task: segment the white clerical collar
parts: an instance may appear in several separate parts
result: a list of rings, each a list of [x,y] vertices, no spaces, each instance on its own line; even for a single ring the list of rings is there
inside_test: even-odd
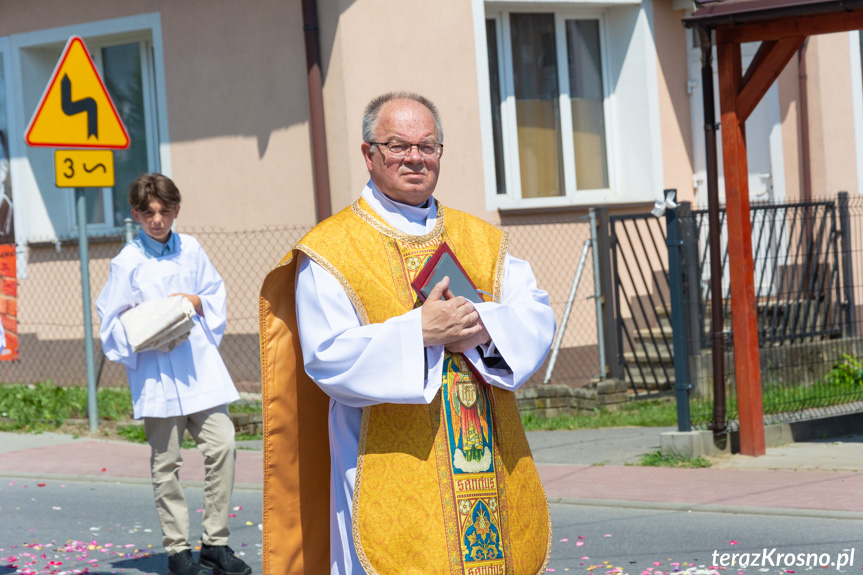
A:
[[[413,235],[425,235],[433,230],[437,222],[437,208],[432,195],[423,206],[413,206],[394,201],[379,190],[372,180],[369,180],[362,193],[363,197],[370,205],[387,223],[403,232]]]

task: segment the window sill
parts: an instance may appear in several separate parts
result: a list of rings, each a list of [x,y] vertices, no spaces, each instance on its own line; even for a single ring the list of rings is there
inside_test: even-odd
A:
[[[634,197],[630,195],[623,197],[610,190],[597,190],[599,191],[581,192],[574,196],[564,197],[535,198],[523,199],[512,199],[506,196],[492,196],[488,202],[488,209],[498,211],[502,213],[532,213],[552,211],[584,211],[597,206],[606,206],[610,208],[628,208],[646,206],[652,206],[656,198],[652,195],[646,194]]]
[[[53,241],[30,241],[25,244],[31,249],[52,248],[58,249],[64,246],[78,245],[79,241],[77,236],[75,237],[59,238]],[[88,244],[106,243],[125,242],[125,234],[122,232],[113,232],[100,235],[88,236]]]
[[[555,206],[535,206],[496,208],[502,218],[510,216],[571,213],[587,213],[591,208],[602,207],[609,208],[611,212],[625,211],[634,213],[650,211],[654,205],[653,201],[637,201],[633,202],[603,203],[590,203],[570,204]]]

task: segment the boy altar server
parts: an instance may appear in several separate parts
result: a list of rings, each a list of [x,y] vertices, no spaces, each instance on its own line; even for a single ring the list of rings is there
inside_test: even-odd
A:
[[[240,398],[218,350],[226,325],[226,294],[223,281],[198,242],[191,236],[171,232],[172,225],[179,212],[181,199],[180,192],[172,180],[162,174],[148,173],[138,177],[130,186],[129,198],[133,216],[142,230],[111,262],[110,276],[97,301],[97,309],[101,322],[100,334],[104,353],[110,360],[125,364],[134,406],[134,418],[143,419],[151,454],[152,482],[170,572],[175,575],[208,575],[212,570],[225,575],[249,575],[252,571],[227,545],[229,534],[228,521],[234,478],[236,453],[233,426],[225,405]],[[187,340],[180,342],[168,352],[155,350],[133,353],[120,317],[126,311],[143,302],[174,295],[185,296],[195,308],[194,325]],[[178,477],[182,463],[181,442],[187,429],[205,457],[203,535],[199,563],[194,561],[189,540],[189,513]]]

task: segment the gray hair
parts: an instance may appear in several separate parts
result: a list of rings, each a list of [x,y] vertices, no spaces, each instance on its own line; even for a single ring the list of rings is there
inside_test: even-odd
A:
[[[393,100],[403,99],[412,100],[421,104],[427,108],[433,116],[438,134],[439,142],[443,144],[443,134],[442,125],[439,113],[436,106],[428,99],[414,92],[402,91],[386,93],[375,98],[366,106],[363,116],[362,123],[362,136],[364,142],[369,143],[375,141],[375,135],[379,113],[384,104]]]

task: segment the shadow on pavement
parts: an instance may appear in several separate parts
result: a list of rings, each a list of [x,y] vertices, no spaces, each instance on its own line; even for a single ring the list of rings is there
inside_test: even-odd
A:
[[[155,553],[146,557],[119,559],[111,562],[112,568],[129,570],[133,573],[164,574],[168,574],[168,564],[167,555],[164,551],[159,553]],[[116,573],[113,569],[110,573]]]

